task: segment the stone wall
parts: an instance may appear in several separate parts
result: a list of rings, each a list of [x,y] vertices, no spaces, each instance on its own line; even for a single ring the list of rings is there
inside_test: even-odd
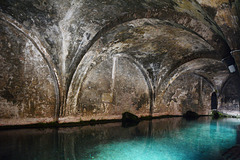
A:
[[[55,114],[56,100],[55,85],[49,69],[48,65],[46,61],[38,49],[32,41],[28,39],[25,35],[14,28],[1,21],[1,30],[0,28],[1,36],[1,42],[0,68],[1,72],[0,77],[0,115],[1,119],[0,124],[23,124],[31,122],[50,122],[54,121]]]
[[[222,93],[220,97],[219,98],[219,106],[218,110],[226,114],[228,114],[234,116],[240,116],[240,107],[239,103],[240,101],[239,96],[240,98],[240,92],[237,86],[239,85],[236,77],[232,76],[231,75],[223,85],[222,89]]]
[[[169,115],[182,115],[188,111],[192,111],[197,113],[201,115],[207,115],[211,114],[211,94],[213,91],[211,87],[203,78],[193,74],[183,74],[176,79],[167,89],[163,96],[158,98],[157,97],[155,113]]]

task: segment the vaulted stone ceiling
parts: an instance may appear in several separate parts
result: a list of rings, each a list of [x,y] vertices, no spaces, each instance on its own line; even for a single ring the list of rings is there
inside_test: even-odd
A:
[[[239,102],[238,83],[238,66],[240,43],[239,10],[240,4],[239,0],[139,0],[135,1],[127,0],[79,0],[65,1],[43,0],[39,1],[21,0],[17,1],[9,0],[0,1],[0,30],[1,34],[0,53],[0,125],[13,125],[55,121],[62,122],[75,122],[94,119],[120,119],[123,112],[128,111],[140,116],[183,115],[188,109],[201,114],[210,114],[211,108],[211,93],[216,92],[218,96],[219,106],[225,109],[231,105],[235,105]],[[236,65],[232,56],[233,55],[237,63]]]

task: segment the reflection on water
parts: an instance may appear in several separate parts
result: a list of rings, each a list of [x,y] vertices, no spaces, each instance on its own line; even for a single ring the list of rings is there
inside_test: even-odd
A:
[[[212,120],[206,117],[193,121],[187,121],[181,118],[172,118],[160,119],[149,121],[143,121],[136,126],[128,128],[121,127],[121,123],[115,123],[92,126],[86,126],[70,128],[48,129],[30,129],[12,130],[0,131],[0,159],[37,160],[81,160],[85,159],[114,160],[149,160],[158,160],[163,159],[178,160],[182,159],[186,160],[211,159],[221,159],[221,154],[229,148],[239,143],[239,137],[237,127],[240,123],[240,119],[230,119]]]
[[[238,125],[237,128],[237,144],[240,145],[240,125]]]

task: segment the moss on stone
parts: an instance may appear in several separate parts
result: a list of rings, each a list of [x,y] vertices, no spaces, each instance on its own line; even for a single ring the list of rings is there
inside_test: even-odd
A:
[[[212,110],[212,115],[213,119],[223,118],[230,117],[232,116],[228,116],[218,111],[214,110],[213,112]]]

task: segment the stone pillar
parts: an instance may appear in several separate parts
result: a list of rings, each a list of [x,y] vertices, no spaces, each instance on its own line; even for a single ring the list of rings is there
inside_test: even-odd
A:
[[[236,65],[238,69],[239,72],[240,70],[240,48],[239,50],[235,50],[231,51],[231,53],[235,60]],[[239,112],[240,110],[240,98],[239,96],[238,102]],[[240,134],[240,126],[237,127],[239,128],[238,133]],[[239,138],[239,143],[240,145],[240,135],[237,136],[239,137],[238,140]]]
[[[240,71],[240,50],[235,50],[231,52],[231,53],[235,60],[236,65],[239,71]]]
[[[234,57],[233,56],[229,54],[229,56],[224,58],[223,60],[222,58],[222,61],[227,67],[230,73],[233,74],[237,73],[236,70],[237,72],[237,68]]]

